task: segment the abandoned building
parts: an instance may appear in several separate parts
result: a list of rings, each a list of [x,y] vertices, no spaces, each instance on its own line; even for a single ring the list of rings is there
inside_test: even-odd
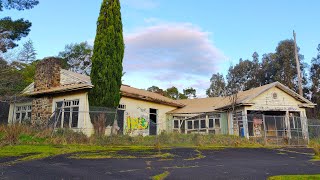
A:
[[[118,119],[117,123],[121,133],[132,135],[155,135],[161,132],[198,133],[231,134],[249,138],[270,137],[283,137],[292,138],[297,137],[303,140],[308,140],[308,130],[306,112],[306,108],[312,108],[316,105],[278,82],[269,84],[246,91],[240,92],[233,96],[179,100],[173,100],[156,93],[154,93],[124,85],[121,86],[121,97],[120,104],[118,108]],[[28,121],[32,124],[45,124],[50,119],[55,116],[58,108],[62,114],[58,116],[57,127],[70,128],[77,131],[81,131],[88,135],[92,134],[94,129],[90,119],[90,113],[88,98],[88,93],[93,86],[88,76],[62,69],[58,61],[54,59],[47,59],[40,62],[37,66],[34,83],[31,84],[22,91],[21,95],[30,97],[30,101],[21,103],[17,102],[10,105],[8,123],[12,123]],[[111,126],[106,127],[106,133],[110,133]]]

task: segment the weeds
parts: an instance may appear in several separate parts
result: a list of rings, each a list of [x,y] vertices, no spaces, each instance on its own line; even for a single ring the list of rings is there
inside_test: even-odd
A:
[[[166,171],[162,173],[154,176],[150,178],[153,180],[164,180],[170,173],[167,171]]]

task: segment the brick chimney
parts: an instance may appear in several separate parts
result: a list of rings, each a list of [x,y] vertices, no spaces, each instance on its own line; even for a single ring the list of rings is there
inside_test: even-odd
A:
[[[61,60],[53,57],[49,57],[51,58],[47,58],[41,61],[37,64],[36,69],[34,80],[34,90],[35,92],[49,89],[53,87],[56,87],[60,85],[60,74],[61,64]]]
[[[51,57],[53,58],[47,58],[41,61],[37,64],[36,69],[34,80],[34,90],[35,92],[40,91],[44,91],[54,87],[56,87],[60,85],[60,78],[61,60],[56,58]],[[31,123],[34,125],[46,125],[52,114],[53,98],[51,95],[47,94],[42,94],[42,95],[35,97],[34,98],[32,102]]]

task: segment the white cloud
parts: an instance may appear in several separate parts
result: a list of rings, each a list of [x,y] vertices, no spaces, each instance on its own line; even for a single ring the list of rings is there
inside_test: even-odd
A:
[[[125,79],[127,83],[133,86],[144,86],[140,88],[146,88],[152,85],[156,85],[160,87],[165,88],[173,85],[184,88],[192,86],[200,91],[200,94],[204,95],[204,91],[209,85],[209,80],[212,74],[219,68],[220,64],[224,63],[226,58],[220,50],[210,41],[208,32],[204,32],[199,28],[189,23],[164,23],[163,22],[144,28],[139,29],[133,33],[125,34],[125,46],[124,71],[126,72]],[[159,21],[153,18],[146,21]],[[140,76],[144,78],[136,78]]]
[[[126,43],[124,66],[127,71],[144,71],[148,72],[152,70],[156,73],[162,72],[166,74],[169,73],[177,72],[185,74],[198,75],[206,75],[210,74],[217,69],[217,64],[226,59],[226,58],[220,50],[215,47],[209,39],[209,34],[192,25],[184,23],[185,24],[164,24],[152,26],[141,30],[135,33],[125,35],[125,45]]]

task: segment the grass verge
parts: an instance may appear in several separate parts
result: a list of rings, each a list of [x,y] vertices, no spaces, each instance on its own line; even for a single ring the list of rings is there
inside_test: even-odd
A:
[[[154,176],[150,178],[153,180],[163,180],[168,176],[169,176],[170,173],[167,171],[166,171],[162,173]]]
[[[316,180],[320,179],[320,174],[316,174],[314,175],[282,175],[269,177],[268,180]]]

